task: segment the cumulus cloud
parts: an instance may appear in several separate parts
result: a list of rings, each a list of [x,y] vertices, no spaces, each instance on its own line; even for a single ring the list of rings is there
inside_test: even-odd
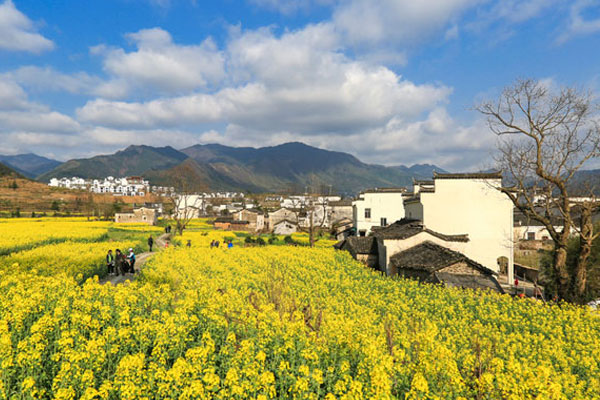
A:
[[[92,76],[84,72],[69,74],[62,73],[50,67],[24,66],[12,71],[5,73],[4,77],[14,81],[34,91],[62,91],[74,94],[85,94],[92,93],[101,82],[99,77]]]
[[[177,127],[216,122],[234,124],[267,133],[286,130],[309,135],[327,133],[349,134],[383,124],[398,115],[410,120],[418,117],[447,98],[451,90],[443,86],[415,84],[402,78],[388,68],[353,61],[337,51],[337,40],[329,25],[315,25],[296,32],[289,32],[278,37],[268,30],[252,31],[235,38],[228,44],[227,55],[233,79],[241,83],[236,86],[224,88],[213,94],[198,93],[191,95],[154,100],[143,103],[101,100],[92,100],[76,112],[81,120],[98,125],[124,128]]]
[[[584,17],[584,13],[599,15],[600,11],[600,6],[597,2],[590,0],[578,0],[573,2],[570,7],[568,24],[566,30],[557,38],[557,42],[561,44],[571,39],[576,36],[580,36],[592,34],[600,32],[600,17],[594,18],[588,18]]]
[[[29,108],[29,104],[27,100],[27,96],[24,90],[16,83],[12,81],[7,79],[2,79],[0,76],[0,110],[21,110]]]
[[[103,67],[112,79],[97,88],[97,92],[100,96],[111,98],[119,98],[125,96],[133,89],[160,94],[188,93],[196,89],[206,88],[221,81],[225,76],[223,56],[210,37],[198,45],[181,45],[174,43],[170,34],[166,31],[159,28],[152,28],[125,35],[136,47],[135,51],[128,52],[120,48],[109,48],[103,45],[92,48],[92,53],[99,55],[103,58]]]
[[[20,138],[25,133],[34,135],[36,137],[47,134],[58,135],[72,135],[78,132],[80,128],[80,124],[69,116],[55,111],[50,110],[47,106],[30,101],[25,91],[16,83],[4,77],[0,77],[0,141],[3,143],[10,143]],[[15,136],[18,132],[21,136]]]
[[[13,111],[9,112],[0,112],[0,130],[23,130],[33,132],[53,132],[72,133],[77,132],[80,127],[78,123],[71,118],[63,114],[52,111],[40,112],[26,111],[18,112]]]
[[[381,0],[376,2],[368,0],[347,0],[341,2],[340,6],[334,11],[333,23],[349,42],[357,46],[376,46],[388,44],[407,46],[431,37],[432,34],[445,31],[449,24],[454,21],[470,8],[482,2],[482,0],[435,0],[423,1],[401,0]]]
[[[5,0],[0,6],[0,49],[14,51],[23,51],[37,53],[52,49],[54,46],[53,42],[36,32],[35,26],[29,18],[18,10],[11,0]]]

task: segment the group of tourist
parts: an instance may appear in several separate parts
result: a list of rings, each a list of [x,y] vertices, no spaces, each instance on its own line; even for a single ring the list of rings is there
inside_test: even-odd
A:
[[[210,246],[211,250],[213,248],[219,248],[220,244],[220,241],[216,240],[212,240]],[[233,248],[233,244],[232,240],[230,240],[224,242],[224,246],[226,245],[228,249],[229,249]]]
[[[129,248],[129,252],[127,256],[122,253],[120,249],[116,249],[114,256],[112,250],[108,250],[106,257],[106,263],[109,274],[119,275],[123,275],[126,273],[135,273],[135,267],[136,257],[134,252],[132,248]]]

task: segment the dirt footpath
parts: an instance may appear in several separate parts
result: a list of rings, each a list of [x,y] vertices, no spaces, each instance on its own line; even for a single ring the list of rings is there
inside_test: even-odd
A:
[[[103,279],[100,280],[100,283],[103,284],[110,283],[114,285],[122,284],[126,281],[131,281],[135,280],[142,267],[149,258],[156,252],[161,250],[165,248],[165,244],[170,241],[170,234],[163,234],[155,239],[153,248],[156,251],[152,252],[146,252],[136,255],[135,274],[130,273],[126,273],[122,275],[115,276],[110,274]]]

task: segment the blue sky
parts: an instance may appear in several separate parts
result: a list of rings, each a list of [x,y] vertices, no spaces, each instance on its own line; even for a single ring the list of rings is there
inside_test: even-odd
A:
[[[472,170],[486,165],[496,142],[480,115],[471,109],[480,99],[496,97],[501,89],[520,77],[536,78],[555,86],[575,85],[597,94],[600,84],[600,0],[434,0],[419,2],[408,0],[234,0],[207,1],[195,0],[0,1],[0,154],[32,152],[62,160],[112,152],[133,143],[181,148],[198,143],[219,143],[236,146],[265,146],[296,140],[321,147],[352,153],[364,161],[388,165],[433,163],[451,170]]]

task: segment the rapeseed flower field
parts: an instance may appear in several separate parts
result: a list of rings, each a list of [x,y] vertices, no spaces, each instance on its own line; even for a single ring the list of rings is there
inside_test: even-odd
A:
[[[281,246],[243,247],[209,249],[210,241],[232,232],[186,232],[194,246],[168,247],[148,260],[137,280],[117,286],[99,284],[98,278],[77,279],[90,274],[86,261],[74,259],[53,264],[51,248],[27,256],[27,251],[0,257],[3,266],[11,256],[19,268],[0,268],[0,398],[113,399],[268,399],[272,398],[311,399],[600,399],[600,317],[586,308],[564,304],[552,305],[490,293],[451,289],[384,277],[354,261],[348,254],[328,248]],[[55,246],[95,245],[82,242],[64,242]]]

